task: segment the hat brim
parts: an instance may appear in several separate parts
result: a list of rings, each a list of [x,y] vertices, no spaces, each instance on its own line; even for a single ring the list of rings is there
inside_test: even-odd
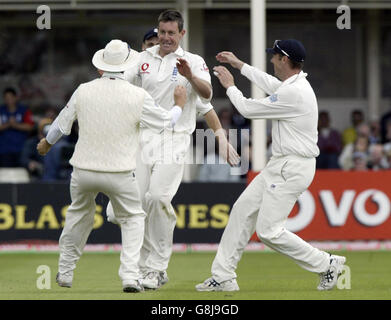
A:
[[[130,52],[128,57],[123,63],[116,65],[109,64],[105,63],[104,59],[103,58],[104,49],[102,49],[97,51],[94,55],[92,59],[92,64],[98,69],[103,71],[112,72],[122,72],[132,68],[133,67],[138,64],[140,53],[130,48]]]
[[[276,52],[274,48],[268,48],[264,51],[266,51],[266,53],[273,54],[279,53],[277,51]]]

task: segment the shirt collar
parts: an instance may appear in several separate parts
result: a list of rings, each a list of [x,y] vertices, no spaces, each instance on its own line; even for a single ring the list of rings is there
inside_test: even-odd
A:
[[[124,80],[125,78],[124,73],[118,72],[107,72],[107,71],[103,73],[102,77],[116,78]]]
[[[302,79],[300,78],[305,78],[307,75],[307,73],[305,73],[302,71],[301,71],[297,74],[295,74],[290,77],[284,81],[283,81],[282,85],[286,85],[294,82],[297,80]]]
[[[157,45],[150,48],[147,48],[146,51],[147,51],[153,55],[155,57],[157,57],[161,59],[163,58],[159,55],[160,45]],[[184,56],[185,52],[180,45],[175,52],[173,52],[169,54],[174,54],[181,57]]]

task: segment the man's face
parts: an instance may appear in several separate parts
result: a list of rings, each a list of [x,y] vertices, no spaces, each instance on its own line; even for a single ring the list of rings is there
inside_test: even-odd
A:
[[[11,105],[11,106],[15,105],[17,101],[17,97],[12,93],[11,92],[7,92],[4,96],[4,101],[6,105]]]
[[[354,126],[356,126],[362,122],[363,122],[364,118],[363,120],[363,114],[360,112],[353,112],[352,117],[352,122]]]
[[[159,44],[159,40],[158,37],[152,37],[152,38],[145,40],[142,45],[142,50],[146,50],[146,49],[154,46],[158,44]]]
[[[158,35],[161,53],[168,54],[176,51],[182,38],[185,33],[185,30],[179,31],[178,24],[176,21],[170,21],[166,22],[159,22]]]
[[[283,67],[284,67],[286,57],[278,54],[273,54],[273,55],[270,61],[273,64],[274,68],[274,74],[277,78],[281,79]]]
[[[329,126],[329,117],[327,113],[320,113],[319,118],[319,128],[328,128]]]

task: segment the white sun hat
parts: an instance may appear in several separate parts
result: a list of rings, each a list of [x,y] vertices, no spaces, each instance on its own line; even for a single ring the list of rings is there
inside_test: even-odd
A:
[[[92,60],[92,64],[98,69],[103,71],[114,72],[121,72],[129,69],[135,65],[138,61],[140,53],[130,48],[130,46],[125,42],[116,39],[109,42],[104,49],[98,50],[94,55]]]

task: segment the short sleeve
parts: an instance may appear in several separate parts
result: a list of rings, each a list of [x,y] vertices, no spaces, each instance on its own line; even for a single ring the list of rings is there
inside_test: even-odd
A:
[[[194,56],[194,61],[192,65],[192,73],[197,77],[208,82],[210,85],[211,83],[211,77],[209,71],[209,69],[205,62],[203,58],[197,55]]]
[[[199,99],[201,98],[197,98],[196,107],[197,114],[201,115],[205,115],[207,113],[211,110],[213,109],[213,105],[210,103],[204,103]]]

